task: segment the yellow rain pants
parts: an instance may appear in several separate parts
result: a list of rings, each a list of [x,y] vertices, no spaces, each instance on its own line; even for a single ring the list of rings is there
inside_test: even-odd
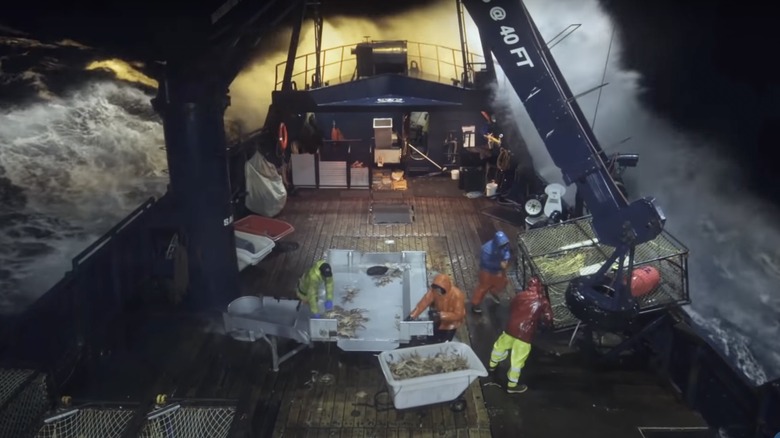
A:
[[[517,386],[521,371],[531,351],[531,345],[504,332],[498,338],[494,343],[489,365],[491,370],[495,369],[499,363],[506,359],[511,349],[510,367],[507,375],[509,388]]]

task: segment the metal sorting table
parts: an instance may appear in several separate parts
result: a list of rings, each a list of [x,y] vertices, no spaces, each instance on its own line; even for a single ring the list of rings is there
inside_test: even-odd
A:
[[[422,251],[407,251],[387,253],[363,253],[358,251],[333,249],[328,251],[326,259],[330,263],[334,273],[334,306],[340,306],[346,310],[355,309],[366,309],[364,315],[369,319],[364,328],[358,329],[354,338],[347,338],[336,335],[337,323],[336,319],[312,319],[310,325],[312,341],[335,341],[343,351],[367,351],[378,352],[395,349],[402,343],[406,343],[416,336],[428,336],[433,334],[433,321],[402,321],[427,291],[426,253]],[[387,284],[377,285],[376,281],[383,277],[371,277],[366,273],[368,268],[379,265],[388,266],[392,272],[394,268],[402,270],[400,278],[387,277]],[[359,290],[351,302],[345,304],[343,300],[349,288],[358,288]]]
[[[237,340],[251,342],[262,339],[268,343],[272,353],[273,367],[274,371],[278,371],[280,364],[305,348],[311,343],[308,328],[309,313],[297,310],[298,300],[281,300],[270,297],[244,296],[235,300],[228,305],[227,311],[223,313],[223,322],[225,329],[225,333]],[[278,338],[292,339],[300,344],[280,358],[277,343]],[[302,310],[306,306],[300,306]]]
[[[238,340],[253,342],[263,338],[272,349],[274,370],[278,370],[280,364],[314,342],[335,342],[343,351],[356,351],[379,352],[393,350],[419,336],[429,336],[433,334],[433,322],[429,320],[402,321],[427,291],[426,253],[422,251],[407,251],[387,253],[364,253],[353,250],[331,249],[326,253],[326,259],[331,265],[334,275],[334,305],[346,310],[363,309],[363,314],[368,320],[350,337],[338,335],[338,319],[313,318],[307,305],[298,306],[298,300],[281,300],[269,297],[246,296],[234,300],[222,314],[226,333]],[[277,338],[291,339],[301,344],[279,358],[277,347]],[[388,275],[397,269],[396,275],[369,276],[366,271],[373,266],[385,266],[389,268]],[[350,302],[345,300],[349,290],[359,289]]]

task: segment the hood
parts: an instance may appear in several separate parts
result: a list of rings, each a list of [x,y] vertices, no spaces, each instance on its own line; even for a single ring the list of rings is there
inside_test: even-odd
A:
[[[452,287],[452,282],[449,276],[445,274],[439,274],[435,276],[432,284],[444,288],[445,292],[449,293]]]
[[[526,299],[533,300],[537,300],[542,298],[543,296],[541,284],[537,283],[538,284],[528,284],[525,289],[522,293]]]
[[[508,244],[509,242],[508,236],[502,231],[498,231],[494,236],[493,241],[494,249],[498,249],[501,245]]]

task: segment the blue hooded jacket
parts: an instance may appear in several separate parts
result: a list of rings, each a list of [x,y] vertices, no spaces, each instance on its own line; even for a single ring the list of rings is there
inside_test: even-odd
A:
[[[511,252],[508,245],[501,248],[501,246],[509,243],[509,239],[503,231],[497,231],[493,239],[483,244],[480,259],[480,268],[494,274],[501,272],[501,261],[509,261],[511,257]]]

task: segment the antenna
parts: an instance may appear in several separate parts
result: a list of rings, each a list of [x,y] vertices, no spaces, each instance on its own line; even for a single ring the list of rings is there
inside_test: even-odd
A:
[[[550,41],[546,42],[548,49],[552,49],[553,47],[561,42],[569,36],[582,25],[579,23],[569,25],[551,39]]]
[[[610,84],[608,83],[603,83],[599,85],[598,85],[578,94],[571,97],[572,98],[566,99],[568,103],[597,90],[599,90],[608,85]]]
[[[464,17],[464,8],[461,0],[456,0],[457,11],[457,15],[459,27],[459,32],[462,56],[463,67],[463,71],[461,75],[461,84],[464,88],[470,86],[469,82],[469,64],[468,62],[469,52],[466,33],[466,27]]]
[[[613,23],[613,25],[609,45],[604,67],[601,82],[603,85],[606,75],[609,61],[615,33],[615,27]],[[602,93],[603,87],[598,89],[599,90],[592,123],[591,124],[591,129],[595,131],[595,124],[599,106]]]

